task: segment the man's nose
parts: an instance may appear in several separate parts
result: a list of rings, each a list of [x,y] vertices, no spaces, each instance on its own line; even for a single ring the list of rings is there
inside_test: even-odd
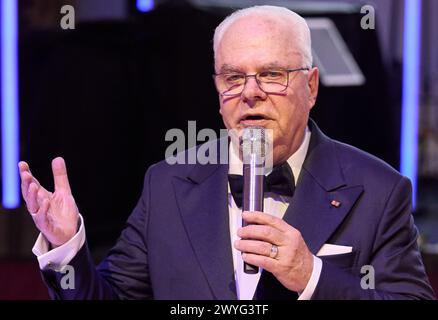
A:
[[[255,76],[248,76],[246,80],[246,82],[242,92],[242,98],[244,102],[251,103],[252,101],[263,100],[267,97],[266,93],[262,90],[258,84],[256,79]]]

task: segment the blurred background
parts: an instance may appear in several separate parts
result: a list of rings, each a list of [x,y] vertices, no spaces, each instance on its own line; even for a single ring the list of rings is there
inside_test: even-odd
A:
[[[410,178],[414,186],[414,216],[421,235],[419,241],[428,273],[434,288],[438,292],[438,43],[436,35],[438,28],[438,0],[323,1],[148,0],[0,0],[1,146],[0,273],[0,299],[47,299],[48,295],[41,279],[37,262],[31,251],[38,234],[25,208],[19,192],[18,159],[27,161],[38,180],[51,191],[53,187],[50,163],[55,156],[63,156],[66,161],[73,193],[86,223],[87,240],[97,263],[115,242],[141,192],[143,177],[148,166],[163,159],[168,143],[164,138],[168,129],[179,128],[187,133],[187,121],[196,119],[197,129],[212,128],[219,131],[223,126],[218,110],[218,99],[211,76],[213,72],[212,36],[215,28],[222,19],[236,9],[257,4],[285,5],[308,19],[312,34],[315,63],[321,70],[321,86],[317,104],[311,115],[327,135],[375,154]]]

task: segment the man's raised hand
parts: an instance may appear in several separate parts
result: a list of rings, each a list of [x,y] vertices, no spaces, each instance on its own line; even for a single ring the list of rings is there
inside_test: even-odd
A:
[[[76,234],[78,227],[79,212],[71,192],[65,162],[63,158],[59,157],[52,160],[52,167],[55,189],[53,193],[46,190],[30,172],[29,166],[26,162],[22,161],[18,164],[21,180],[21,189],[24,200],[36,226],[53,247],[58,247],[70,240]]]

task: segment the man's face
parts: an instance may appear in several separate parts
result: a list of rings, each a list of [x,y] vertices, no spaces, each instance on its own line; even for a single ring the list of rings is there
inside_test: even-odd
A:
[[[301,71],[289,73],[289,86],[283,93],[267,94],[259,88],[254,77],[248,78],[242,93],[237,96],[229,97],[220,95],[220,111],[226,128],[240,130],[248,126],[261,126],[273,130],[274,148],[273,160],[275,164],[285,161],[298,149],[302,141],[310,110],[314,105],[318,89],[318,70],[314,68],[309,71]],[[284,23],[267,21],[259,17],[247,17],[234,22],[226,31],[218,47],[215,58],[215,73],[234,72],[239,72],[247,74],[253,74],[263,71],[285,69],[293,69],[305,67],[301,53],[296,45],[293,33]]]

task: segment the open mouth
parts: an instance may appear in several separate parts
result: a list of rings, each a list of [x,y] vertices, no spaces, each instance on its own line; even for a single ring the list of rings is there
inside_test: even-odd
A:
[[[247,115],[249,116],[242,117],[241,121],[242,120],[266,120],[267,118],[261,115]]]

